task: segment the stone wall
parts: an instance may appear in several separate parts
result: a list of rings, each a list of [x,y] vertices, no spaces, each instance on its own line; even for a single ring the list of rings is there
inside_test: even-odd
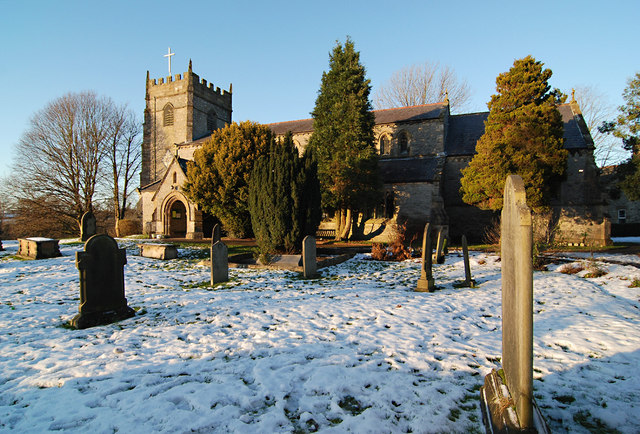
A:
[[[380,153],[380,146],[381,138],[385,136],[390,140],[390,150],[384,154],[392,157],[397,156],[436,155],[444,151],[445,127],[442,119],[433,119],[424,121],[407,123],[387,124],[376,125],[374,128],[374,133],[376,148]],[[408,134],[408,153],[401,153],[398,139],[403,131]]]

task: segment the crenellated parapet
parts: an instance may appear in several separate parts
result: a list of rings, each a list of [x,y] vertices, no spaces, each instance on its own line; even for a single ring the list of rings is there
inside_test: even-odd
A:
[[[231,101],[232,89],[230,85],[229,90],[222,89],[209,82],[205,79],[201,79],[196,73],[187,71],[182,74],[176,74],[172,76],[151,79],[147,76],[147,88],[150,88],[166,86],[174,86],[182,84],[187,85],[191,83],[200,90],[214,94],[218,97],[222,97]]]

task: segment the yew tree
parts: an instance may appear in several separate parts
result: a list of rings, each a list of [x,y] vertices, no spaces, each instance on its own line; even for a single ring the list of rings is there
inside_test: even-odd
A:
[[[194,153],[194,161],[189,163],[184,191],[201,209],[218,218],[226,230],[235,236],[242,238],[251,235],[251,219],[248,207],[248,185],[255,161],[266,156],[273,134],[268,127],[254,122],[246,121],[241,123],[233,123],[224,128],[214,131],[205,144]]]
[[[292,136],[289,132],[282,140],[273,140],[267,157],[261,159],[255,163],[249,185],[249,208],[251,215],[252,226],[256,241],[262,253],[266,253],[300,251],[304,236],[315,235],[321,219],[320,204],[320,188],[317,176],[317,165],[309,149],[301,158],[294,144]]]
[[[318,160],[318,171],[322,192],[322,205],[325,212],[335,212],[337,221],[336,230],[336,238],[346,238],[349,233],[353,211],[363,211],[374,204],[379,198],[382,185],[378,165],[378,158],[374,143],[373,130],[375,119],[369,97],[371,89],[370,80],[366,78],[366,72],[352,41],[348,38],[344,45],[337,43],[330,55],[330,67],[328,72],[323,72],[321,84],[312,114],[314,121],[314,130],[309,143]]]
[[[496,80],[496,92],[488,104],[489,114],[485,124],[485,131],[477,143],[476,152],[468,167],[462,170],[461,192],[466,203],[485,209],[498,210],[502,208],[503,189],[507,175],[516,174],[521,176],[525,185],[528,204],[538,210],[549,204],[550,198],[562,179],[566,168],[568,153],[563,147],[563,122],[557,106],[565,97],[555,88],[552,92],[548,81],[552,74],[552,70],[543,68],[543,64],[530,56],[516,60],[509,71],[499,75]]]

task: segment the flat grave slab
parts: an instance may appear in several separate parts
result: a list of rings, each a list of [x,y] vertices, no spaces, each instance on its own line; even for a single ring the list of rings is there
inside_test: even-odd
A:
[[[165,260],[176,259],[178,256],[177,246],[172,244],[139,244],[138,246],[140,249],[140,255],[144,257]]]

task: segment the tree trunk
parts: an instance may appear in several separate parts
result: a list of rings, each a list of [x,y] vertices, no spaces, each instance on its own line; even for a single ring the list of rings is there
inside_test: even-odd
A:
[[[349,238],[349,234],[351,229],[352,219],[352,213],[351,209],[347,209],[345,214],[344,212],[344,223],[341,234],[340,235],[340,240],[345,240]]]
[[[339,241],[342,227],[342,211],[343,210],[340,209],[336,210],[334,215],[335,221],[335,233],[334,240]]]

